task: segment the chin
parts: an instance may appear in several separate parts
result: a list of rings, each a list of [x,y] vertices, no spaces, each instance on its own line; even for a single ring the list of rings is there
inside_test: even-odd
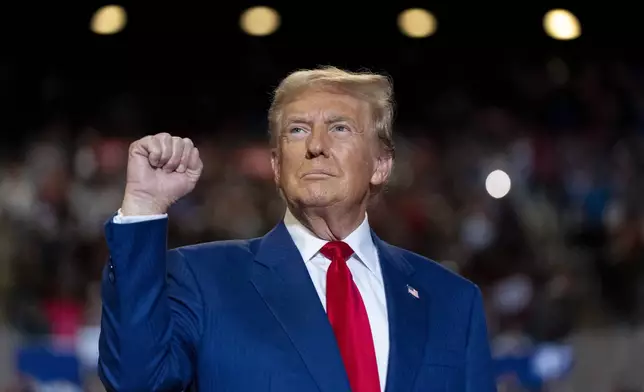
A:
[[[320,197],[318,198],[314,198],[313,197],[309,198],[300,200],[300,204],[303,206],[310,207],[314,207],[318,208],[325,207],[335,204],[335,200],[333,199]]]
[[[331,205],[338,201],[338,196],[333,192],[328,191],[330,190],[305,188],[306,189],[301,189],[294,195],[293,200],[298,204],[303,206],[312,207],[323,207]]]

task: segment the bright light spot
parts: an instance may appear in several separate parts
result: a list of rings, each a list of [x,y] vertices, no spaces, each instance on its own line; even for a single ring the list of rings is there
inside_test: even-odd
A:
[[[510,178],[504,171],[500,170],[495,170],[487,176],[485,184],[488,194],[494,198],[499,199],[507,195],[511,188],[511,182]]]
[[[116,5],[108,5],[100,8],[94,13],[90,23],[90,28],[94,33],[104,35],[114,34],[120,32],[125,26],[127,22],[127,15],[123,7]]]
[[[280,24],[280,17],[277,11],[269,7],[260,6],[250,8],[243,12],[240,18],[240,25],[243,31],[250,35],[257,36],[266,36],[274,33],[278,28]]]
[[[546,344],[536,349],[531,362],[531,370],[543,380],[547,381],[559,379],[565,375],[569,370],[573,362],[574,354],[572,347],[552,344]]]
[[[405,10],[398,15],[398,25],[402,33],[412,38],[424,38],[434,34],[437,29],[437,20],[431,13],[426,10],[418,8]]]
[[[543,19],[543,27],[547,34],[553,38],[559,40],[572,40],[578,38],[581,34],[581,26],[579,21],[576,16],[567,10],[559,9],[555,9],[546,13]]]

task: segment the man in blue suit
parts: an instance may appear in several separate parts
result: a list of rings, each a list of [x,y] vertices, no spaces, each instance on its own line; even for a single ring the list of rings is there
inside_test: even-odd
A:
[[[105,226],[110,255],[103,279],[103,310],[99,370],[102,381],[109,391],[194,391],[403,392],[490,392],[495,390],[483,306],[478,287],[421,256],[383,242],[370,230],[366,212],[368,203],[386,183],[392,169],[394,154],[392,138],[393,99],[390,79],[377,74],[348,72],[333,67],[293,72],[277,87],[269,113],[274,179],[287,205],[284,220],[262,238],[206,243],[167,251],[167,208],[195,187],[203,167],[197,147],[189,140],[162,133],[136,141],[130,147],[125,194],[120,210]]]

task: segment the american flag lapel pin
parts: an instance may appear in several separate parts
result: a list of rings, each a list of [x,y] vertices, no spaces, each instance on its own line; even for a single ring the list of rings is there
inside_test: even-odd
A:
[[[418,290],[417,290],[409,285],[407,285],[407,290],[409,294],[417,299],[419,299],[419,295]]]

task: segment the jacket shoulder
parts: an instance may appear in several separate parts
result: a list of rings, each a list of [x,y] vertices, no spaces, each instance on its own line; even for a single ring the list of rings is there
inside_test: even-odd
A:
[[[211,268],[223,265],[237,264],[244,261],[254,259],[254,257],[260,238],[255,239],[233,240],[229,240],[206,242],[178,247],[168,251],[171,258],[177,256],[182,259],[193,268],[206,265]]]

